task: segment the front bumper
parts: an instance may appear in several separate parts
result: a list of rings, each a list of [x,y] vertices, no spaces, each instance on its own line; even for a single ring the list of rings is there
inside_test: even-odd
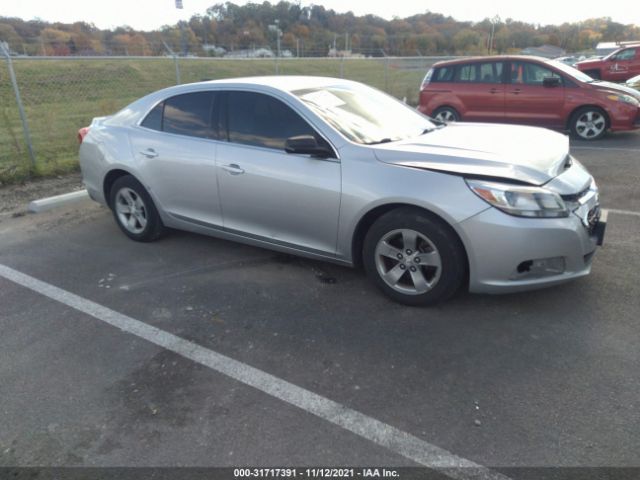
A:
[[[470,270],[469,291],[476,293],[505,293],[529,290],[551,286],[590,274],[592,258],[598,246],[602,244],[606,223],[606,215],[593,219],[590,227],[586,227],[581,219],[573,213],[566,218],[548,219],[522,218],[508,215],[493,207],[457,225],[467,249]]]

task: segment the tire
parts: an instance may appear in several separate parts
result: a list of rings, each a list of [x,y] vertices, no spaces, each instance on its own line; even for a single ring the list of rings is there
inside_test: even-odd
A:
[[[374,284],[393,300],[406,305],[417,306],[425,306],[439,303],[449,298],[460,288],[466,277],[466,254],[459,239],[451,227],[435,216],[419,209],[407,207],[391,211],[378,218],[369,229],[365,237],[363,251],[363,263],[367,274]]]
[[[117,179],[112,186],[109,197],[109,205],[113,213],[116,222],[122,231],[133,240],[141,242],[148,242],[155,241],[163,235],[165,228],[150,196],[142,184],[131,175],[126,175]]]
[[[602,138],[605,134],[607,130],[609,122],[607,115],[603,110],[597,107],[582,107],[575,112],[571,117],[569,126],[572,134],[575,138],[588,141]]]
[[[457,122],[461,120],[460,114],[452,107],[445,106],[437,108],[433,111],[431,117],[439,122],[446,123]]]

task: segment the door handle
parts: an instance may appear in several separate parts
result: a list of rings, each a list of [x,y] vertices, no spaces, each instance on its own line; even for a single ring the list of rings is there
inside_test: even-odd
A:
[[[519,89],[512,90],[514,91],[510,92],[516,95],[520,94],[522,90],[518,88]]]
[[[159,155],[153,148],[149,148],[143,151],[140,151],[141,154],[148,158],[154,158],[159,156]]]
[[[235,164],[230,164],[228,165],[223,165],[222,168],[228,172],[233,175],[237,175],[245,173],[245,170],[240,167],[239,165]]]
[[[489,93],[493,94],[498,93],[498,89],[494,88],[491,88],[489,92]]]

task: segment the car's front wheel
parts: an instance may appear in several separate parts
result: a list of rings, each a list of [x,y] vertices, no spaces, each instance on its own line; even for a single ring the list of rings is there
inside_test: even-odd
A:
[[[110,206],[117,224],[128,237],[136,241],[149,242],[158,239],[164,232],[165,228],[150,196],[141,183],[132,176],[126,174],[115,181],[110,192]]]
[[[575,112],[571,117],[570,126],[571,131],[575,138],[586,140],[595,140],[601,138],[606,132],[608,121],[605,113],[600,109],[596,107],[583,107]]]
[[[466,269],[466,258],[461,242],[449,226],[435,216],[415,208],[400,208],[381,216],[370,228],[365,238],[363,253],[363,262],[368,275],[377,286],[387,295],[398,302],[409,305],[430,305],[445,300],[455,293],[464,281]]]

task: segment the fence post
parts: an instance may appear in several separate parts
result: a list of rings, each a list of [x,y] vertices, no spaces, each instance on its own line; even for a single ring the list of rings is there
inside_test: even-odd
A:
[[[179,66],[178,57],[176,54],[163,39],[162,42],[164,46],[167,51],[173,58],[175,67],[176,75],[176,85],[180,85],[181,83],[181,78]]]
[[[31,160],[32,169],[35,169],[36,161],[27,120],[20,94],[8,46],[5,42],[0,42],[0,49],[6,59],[11,81],[20,115],[25,139]]]
[[[178,59],[177,55],[174,54],[173,57],[175,66],[176,74],[176,85],[180,85],[181,83],[181,77]]]
[[[385,55],[384,62],[384,74],[385,92],[390,94],[389,89],[389,57]]]
[[[340,65],[340,78],[344,79],[344,69],[345,55],[343,54],[341,58]]]

